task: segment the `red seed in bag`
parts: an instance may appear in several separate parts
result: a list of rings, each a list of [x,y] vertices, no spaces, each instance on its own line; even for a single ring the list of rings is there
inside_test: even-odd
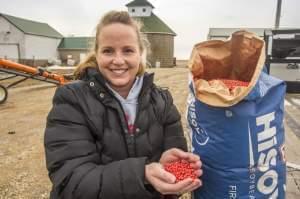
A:
[[[221,81],[230,89],[228,90],[233,90],[234,88],[238,86],[247,87],[249,84],[249,82],[240,81],[238,80],[222,79],[216,79]]]

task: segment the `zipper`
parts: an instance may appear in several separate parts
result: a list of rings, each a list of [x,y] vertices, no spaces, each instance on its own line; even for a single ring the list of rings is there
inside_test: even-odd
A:
[[[129,132],[127,120],[126,122],[126,115],[121,104],[117,98],[113,95],[113,97],[117,102],[121,110],[122,114],[120,117],[123,132],[122,135],[124,140],[126,144],[127,151],[128,157],[135,157],[136,155],[135,137],[135,132],[130,134]],[[130,139],[130,142],[128,142],[128,139]],[[118,111],[119,113],[119,109],[117,109]],[[125,128],[124,126],[125,123]],[[133,150],[132,148],[133,146]],[[130,145],[132,146],[129,146]]]

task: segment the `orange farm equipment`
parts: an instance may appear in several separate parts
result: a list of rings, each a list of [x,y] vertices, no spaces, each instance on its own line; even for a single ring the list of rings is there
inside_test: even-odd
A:
[[[7,98],[8,94],[8,93],[7,89],[20,83],[28,79],[33,79],[50,83],[58,85],[62,85],[66,83],[67,81],[63,75],[60,75],[49,72],[44,69],[40,67],[37,68],[17,63],[8,60],[2,59],[0,59],[0,72],[8,74],[8,75],[2,78],[0,73],[0,81],[14,78],[19,76],[24,77],[21,79],[11,83],[7,86],[4,86],[0,84],[0,104],[5,102]]]

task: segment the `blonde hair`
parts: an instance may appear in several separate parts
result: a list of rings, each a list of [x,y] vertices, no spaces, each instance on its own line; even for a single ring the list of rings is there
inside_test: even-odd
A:
[[[149,43],[144,35],[140,32],[141,26],[141,22],[137,21],[130,17],[129,13],[125,11],[111,11],[109,12],[103,16],[96,27],[96,32],[94,44],[92,49],[88,56],[86,57],[84,61],[79,64],[75,70],[74,75],[76,79],[78,79],[84,75],[86,68],[92,67],[96,68],[98,66],[96,58],[96,53],[98,50],[99,46],[98,41],[98,37],[101,31],[105,26],[110,25],[114,23],[119,23],[133,27],[135,29],[138,39],[139,49],[141,53],[141,57],[142,57],[141,61],[137,75],[139,76],[143,74],[144,74],[146,65],[146,54]]]

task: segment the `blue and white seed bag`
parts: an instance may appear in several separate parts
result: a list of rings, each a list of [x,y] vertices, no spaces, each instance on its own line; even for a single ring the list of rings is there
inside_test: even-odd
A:
[[[203,164],[203,186],[193,193],[194,199],[233,199],[237,198],[244,199],[285,198],[286,180],[286,166],[284,152],[284,128],[283,124],[285,91],[286,87],[284,82],[267,74],[262,71],[265,59],[264,42],[254,34],[244,31],[239,31],[232,34],[231,40],[225,41],[212,40],[195,45],[189,63],[190,75],[187,117],[192,145],[192,151],[200,156]],[[249,82],[247,87],[237,87],[233,89],[228,89],[221,79],[228,79]]]

